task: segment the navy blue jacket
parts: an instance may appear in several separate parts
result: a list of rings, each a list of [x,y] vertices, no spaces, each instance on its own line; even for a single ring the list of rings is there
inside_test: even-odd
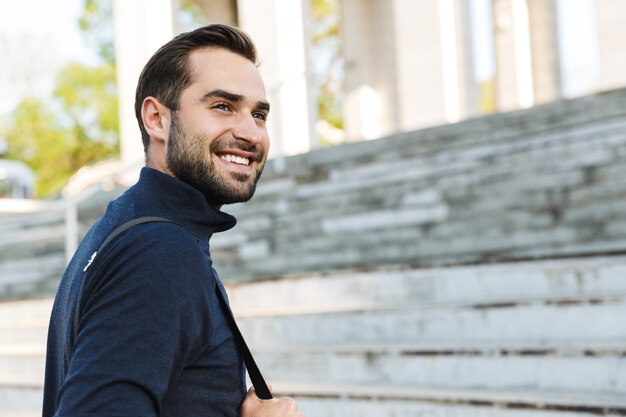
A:
[[[246,393],[244,365],[235,345],[216,294],[224,289],[213,267],[209,251],[209,240],[212,234],[232,228],[235,223],[234,217],[212,208],[200,192],[179,180],[149,168],[144,168],[137,184],[109,205],[105,214],[86,235],[62,278],[51,316],[47,350],[43,417],[158,416],[239,416],[241,403]],[[137,225],[122,233],[99,252],[85,274],[83,270],[94,252],[115,227],[129,220],[144,216],[160,216],[174,221],[180,225],[162,222]],[[79,290],[84,276],[85,281],[77,337],[73,340],[73,318]]]

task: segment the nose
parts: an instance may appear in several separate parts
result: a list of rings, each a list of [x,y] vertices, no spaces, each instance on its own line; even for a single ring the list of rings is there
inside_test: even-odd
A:
[[[256,118],[251,114],[241,114],[240,117],[236,118],[236,123],[233,129],[233,135],[237,138],[255,145],[262,141],[265,133],[265,126],[260,126],[259,124],[260,120]]]

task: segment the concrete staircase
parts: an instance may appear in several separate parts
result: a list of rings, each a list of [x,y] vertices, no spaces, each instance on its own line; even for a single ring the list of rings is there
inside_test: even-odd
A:
[[[241,280],[280,275],[357,268],[375,268],[381,265],[438,265],[454,262],[600,252],[626,249],[626,189],[623,179],[626,174],[626,89],[608,93],[516,112],[495,115],[403,134],[377,140],[322,149],[269,163],[255,196],[249,203],[225,207],[240,220],[236,229],[213,237],[212,250],[222,276]]]
[[[29,298],[54,294],[58,285],[58,281],[65,267],[65,253],[64,248],[65,232],[64,217],[62,212],[48,212],[35,215],[13,215],[0,217],[0,299]]]
[[[42,396],[42,385],[45,366],[45,347],[48,323],[52,306],[52,298],[44,298],[22,301],[17,301],[0,303],[0,417],[28,417],[41,416]]]
[[[626,269],[625,257],[591,257],[587,258],[425,268],[386,268],[301,275],[229,285],[230,298],[239,322],[263,372],[278,394],[295,396],[308,417],[354,416],[388,417],[400,415],[431,416],[565,416],[626,415]],[[0,303],[0,416],[34,416],[40,414],[45,338],[51,298]]]
[[[72,203],[65,201],[24,201],[25,205],[34,205],[41,206],[36,209],[10,211],[1,203],[17,203],[0,200],[0,301],[7,300],[48,297],[54,295],[66,265],[66,239],[81,240],[89,228],[103,213],[108,202],[123,192],[124,188],[119,188],[96,191],[91,190],[78,201],[73,203],[75,212],[76,236],[68,237],[67,212]],[[70,250],[71,255],[75,248]]]
[[[276,393],[296,396],[308,417],[477,416],[577,417],[626,414],[626,226],[626,89],[596,96],[368,141],[271,161],[251,203],[226,207],[240,219],[237,228],[213,239],[211,250],[221,276],[228,281],[232,302],[242,329]],[[28,215],[4,214],[0,217],[0,375],[0,417],[39,415],[45,336],[52,296],[65,265],[65,222],[62,212],[42,212]],[[83,234],[108,201],[124,190],[112,188],[85,199],[78,208],[79,234]]]
[[[622,257],[592,257],[584,259],[566,259],[423,269],[384,269],[298,276],[280,280],[236,285],[231,288],[231,298],[240,322],[261,367],[279,392],[297,397],[308,416],[373,416],[381,417],[402,415],[431,416],[553,416],[626,415],[626,323],[622,319],[626,313],[626,260]]]

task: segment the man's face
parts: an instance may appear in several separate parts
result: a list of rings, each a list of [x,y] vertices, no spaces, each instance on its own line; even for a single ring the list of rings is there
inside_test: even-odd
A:
[[[173,175],[204,193],[210,203],[215,206],[249,200],[254,192],[265,163],[269,147],[269,140],[266,127],[266,118],[269,111],[263,83],[257,68],[247,59],[224,49],[216,48],[206,48],[192,52],[189,57],[194,81],[181,95],[179,110],[172,113],[167,151],[167,165]]]

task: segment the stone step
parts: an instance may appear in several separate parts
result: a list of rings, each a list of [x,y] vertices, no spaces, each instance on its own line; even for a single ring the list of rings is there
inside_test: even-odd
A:
[[[386,401],[355,399],[332,398],[314,399],[300,396],[297,400],[300,409],[306,416],[324,417],[387,417],[410,416],[447,417],[595,417],[609,414],[599,414],[595,409],[591,412],[554,410],[544,410],[539,406],[531,408],[520,409],[515,406],[502,406],[498,404],[476,405],[437,403],[428,403],[417,401],[404,401],[392,400]]]
[[[15,386],[7,385],[0,380],[0,417],[40,417],[43,403],[43,390],[41,387]]]
[[[30,354],[33,352],[44,352],[47,336],[47,332],[53,300],[54,299],[48,297],[41,299],[33,299],[29,300],[0,302],[0,355],[5,355],[17,353],[26,353]]]
[[[624,415],[626,408],[623,396],[607,395],[593,395],[577,392],[536,392],[528,390],[510,391],[461,390],[365,385],[275,382],[273,388],[275,395],[291,395],[297,399],[300,409],[305,415],[319,417],[395,417],[399,415],[426,415],[436,417],[588,417],[600,415]],[[0,385],[0,417],[32,417],[41,415],[42,393],[41,389],[7,387]]]
[[[41,264],[46,265],[42,258],[51,255],[56,255],[61,258],[65,258],[65,235],[59,235],[52,239],[48,240],[33,240],[29,242],[25,242],[18,244],[10,244],[4,247],[0,248],[0,265],[4,274],[11,271],[14,265],[18,264],[27,265],[25,266]]]
[[[587,393],[583,391],[555,391],[545,390],[539,391],[530,389],[508,390],[460,389],[368,384],[347,384],[339,383],[331,384],[312,382],[301,382],[277,381],[272,384],[274,394],[306,398],[325,399],[376,400],[382,403],[389,401],[397,401],[418,402],[438,404],[471,404],[483,406],[496,406],[504,408],[509,407],[519,409],[530,410],[535,408],[544,410],[590,412],[603,415],[626,415],[626,399],[623,394]]]
[[[443,148],[460,148],[487,142],[497,142],[511,140],[541,132],[553,130],[566,130],[571,127],[582,126],[602,120],[623,117],[618,107],[624,103],[623,91],[618,91],[613,97],[607,96],[590,98],[580,101],[576,100],[559,103],[553,107],[547,106],[526,111],[502,113],[450,125],[436,127],[392,136],[381,141],[359,142],[306,154],[307,164],[302,164],[301,159],[283,162],[274,170],[268,168],[267,177],[272,178],[275,170],[277,174],[283,171],[305,173],[308,166],[319,169],[325,165],[338,166],[349,165],[355,159],[362,163],[368,161],[372,154],[385,158],[391,152],[410,153],[416,149],[410,144],[411,140],[417,140],[424,151],[437,150]],[[612,108],[608,103],[621,103]],[[588,104],[590,99],[595,99],[593,105]]]
[[[344,164],[327,165],[321,168],[326,175],[304,184],[279,182],[281,195],[288,190],[295,198],[291,199],[290,206],[293,210],[281,214],[278,220],[289,219],[293,221],[313,213],[321,212],[331,215],[346,212],[346,207],[352,203],[353,211],[362,209],[367,200],[359,199],[358,195],[379,196],[405,193],[403,202],[412,205],[432,204],[432,200],[413,200],[411,194],[429,184],[434,183],[439,186],[429,191],[450,191],[463,186],[466,192],[497,193],[514,189],[518,192],[555,188],[560,185],[571,185],[572,181],[585,181],[583,169],[590,166],[619,165],[610,149],[621,145],[626,121],[617,119],[609,121],[605,120],[563,131],[557,130],[505,141],[501,140],[488,144],[449,148],[443,147],[431,152],[420,152],[424,147],[412,144],[412,152],[388,146],[386,151],[391,154],[386,158],[378,153],[373,153],[367,161],[356,161],[354,157],[346,158]],[[270,200],[265,201],[261,198],[252,210],[249,206],[237,207],[243,213],[272,205]],[[262,180],[259,190],[262,198],[265,184]],[[266,187],[272,189],[271,180]],[[486,189],[479,187],[488,184]]]
[[[0,379],[4,381],[38,381],[42,382],[45,369],[45,356],[44,352],[38,351],[32,352],[21,352],[18,354],[0,355]]]
[[[376,382],[383,378],[400,378],[389,382],[415,384],[418,380],[431,385],[440,383],[459,384],[474,381],[479,384],[494,381],[483,381],[488,372],[506,376],[511,369],[522,367],[522,372],[516,378],[528,378],[531,373],[534,382],[540,383],[542,377],[548,378],[545,383],[553,383],[557,375],[569,375],[565,385],[574,383],[578,380],[575,373],[586,372],[589,379],[584,383],[590,383],[597,389],[605,384],[609,385],[606,391],[623,389],[625,381],[611,375],[615,372],[619,373],[626,356],[626,340],[600,342],[584,341],[555,344],[538,343],[530,341],[523,343],[477,343],[455,344],[433,343],[407,344],[385,344],[375,343],[361,344],[284,346],[280,345],[251,345],[251,349],[267,375],[275,379],[290,379],[296,381],[320,374],[318,379],[322,380],[363,381]],[[43,380],[45,344],[0,344],[0,381],[21,385],[38,386]],[[467,372],[467,378],[447,376],[451,372]],[[391,371],[396,366],[400,366],[401,372],[397,374]],[[551,374],[549,370],[562,368],[566,369]],[[475,367],[481,367],[481,373],[472,373]],[[509,378],[506,383],[517,383]],[[349,372],[341,374],[348,366]],[[592,375],[598,376],[595,380],[590,379]],[[425,371],[417,368],[426,367]]]
[[[510,354],[506,356],[482,355],[477,352],[430,352],[426,354],[419,352],[401,354],[372,352],[350,353],[332,352],[320,353],[286,352],[271,353],[255,352],[255,358],[268,381],[311,382],[345,384],[370,384],[411,387],[427,387],[453,389],[478,389],[499,391],[503,390],[528,389],[539,391],[578,391],[588,393],[626,395],[626,357],[618,356],[564,357],[538,352],[526,352],[522,355]]]
[[[398,147],[387,147],[386,152],[377,154],[372,160],[353,165],[327,165],[328,177],[321,181],[298,188],[297,196],[308,196],[319,195],[332,196],[334,193],[321,193],[320,184],[328,184],[337,194],[381,183],[397,184],[403,180],[421,180],[428,177],[455,174],[462,170],[473,167],[474,161],[490,159],[491,163],[484,170],[474,171],[472,176],[476,179],[482,176],[492,178],[496,181],[516,181],[521,179],[491,176],[495,173],[508,173],[518,171],[527,173],[532,172],[538,167],[545,168],[548,160],[552,162],[553,172],[563,169],[569,169],[594,162],[605,162],[611,159],[600,144],[612,145],[622,140],[626,121],[622,118],[596,121],[574,128],[553,128],[549,130],[525,135],[523,141],[516,137],[485,144],[474,143],[470,146],[448,147],[441,146],[428,152],[415,152],[419,147],[414,147],[414,152],[404,152]],[[395,169],[390,169],[391,163]]]
[[[259,346],[283,343],[292,346],[307,344],[318,345],[342,345],[349,340],[352,344],[365,343],[438,343],[464,345],[475,343],[496,342],[502,344],[521,343],[532,341],[537,345],[554,343],[583,341],[598,342],[626,339],[626,324],[618,318],[626,314],[626,303],[622,297],[600,298],[505,302],[495,299],[492,303],[472,304],[456,304],[400,303],[392,308],[354,309],[324,313],[298,312],[288,315],[283,311],[274,316],[264,315],[245,315],[238,318],[242,331],[252,344]],[[0,303],[0,339],[5,343],[42,344],[45,340],[51,299],[31,301]]]
[[[33,322],[40,323],[45,322],[47,326],[54,299],[51,296],[42,298],[14,301],[6,301],[0,302],[0,328],[16,328],[25,325],[32,325]]]
[[[51,226],[53,227],[64,222],[65,218],[65,211],[61,205],[54,205],[54,207],[44,207],[46,203],[44,200],[42,207],[41,204],[43,202],[36,200],[27,200],[22,203],[29,205],[33,204],[36,206],[24,213],[12,213],[8,210],[0,215],[0,231],[4,232],[15,231],[20,234],[28,231]],[[32,215],[34,213],[37,215]]]
[[[569,341],[552,343],[533,340],[514,342],[473,342],[453,343],[437,342],[391,343],[371,342],[363,344],[348,342],[340,344],[295,345],[285,346],[281,344],[249,344],[254,353],[276,355],[282,354],[307,355],[327,354],[350,355],[388,355],[411,356],[451,356],[455,355],[467,357],[547,356],[566,358],[591,357],[619,357],[626,356],[626,340],[617,339],[600,341],[588,340]]]
[[[37,320],[27,327],[25,323],[22,327],[0,327],[0,353],[9,346],[8,349],[12,351],[16,349],[9,347],[12,346],[45,346],[47,338],[47,333],[48,321]]]
[[[267,378],[272,384],[276,395],[290,395],[297,398],[303,411],[309,415],[324,416],[328,412],[327,407],[344,409],[350,415],[358,415],[359,404],[369,404],[381,414],[362,414],[367,415],[385,416],[397,409],[399,402],[409,409],[429,409],[433,407],[443,413],[444,409],[463,410],[475,413],[485,413],[495,406],[500,410],[513,409],[528,411],[519,415],[534,416],[543,414],[533,414],[550,410],[550,416],[558,416],[562,413],[573,412],[583,414],[570,414],[579,417],[587,412],[597,415],[599,410],[605,410],[606,415],[623,415],[626,411],[626,404],[623,393],[614,394],[582,390],[552,390],[548,389],[534,390],[530,386],[513,389],[466,388],[422,386],[403,384],[380,383],[376,384],[341,382],[330,382],[312,373],[309,382],[295,379]],[[25,412],[41,409],[41,388],[26,380],[15,382],[10,386],[0,376],[0,413]],[[334,371],[336,365],[324,369]],[[310,413],[322,406],[320,412]],[[396,367],[393,372],[404,369]],[[570,377],[566,373],[563,378]],[[340,399],[341,406],[336,403]]]
[[[626,316],[626,303],[623,298],[556,303],[545,302],[495,303],[489,305],[457,306],[444,305],[426,309],[412,308],[403,308],[374,311],[357,311],[280,316],[240,317],[238,322],[242,332],[252,345],[314,345],[341,344],[348,340],[352,343],[398,343],[439,342],[459,345],[482,342],[515,343],[531,340],[541,343],[552,343],[574,341],[606,341],[626,339],[626,322],[620,318]]]
[[[18,257],[14,259],[0,263],[0,299],[7,299],[9,300],[30,297],[37,297],[50,296],[55,293],[66,266],[66,261],[63,249],[63,242],[59,242],[57,250],[53,250],[48,246],[38,255],[32,257]]]
[[[8,250],[14,246],[27,246],[34,243],[43,244],[50,242],[54,242],[65,239],[65,233],[66,233],[64,220],[62,220],[57,223],[25,229],[17,230],[12,233],[5,231],[0,236],[0,247],[3,251]]]
[[[0,417],[40,417],[41,415],[41,411],[39,410],[25,411],[15,411],[3,412],[0,408]]]
[[[507,304],[544,301],[552,303],[597,300],[626,295],[626,262],[623,257],[595,257],[587,258],[566,259],[435,268],[382,268],[367,270],[353,270],[285,277],[281,279],[229,285],[228,289],[231,305],[238,317],[255,317],[269,315],[325,313],[360,310],[378,310],[389,308],[423,309],[438,306]]]
[[[596,417],[600,415],[623,415],[623,409],[612,409],[599,406],[582,407],[578,405],[558,404],[545,405],[538,399],[534,402],[503,402],[498,399],[485,399],[485,395],[480,396],[482,400],[472,400],[465,398],[447,398],[443,395],[433,396],[431,392],[425,392],[424,397],[418,400],[390,399],[375,395],[371,395],[363,397],[355,396],[345,396],[340,392],[335,396],[330,395],[319,398],[314,396],[295,396],[301,411],[307,416],[324,417],[388,417],[411,416],[446,417]]]

